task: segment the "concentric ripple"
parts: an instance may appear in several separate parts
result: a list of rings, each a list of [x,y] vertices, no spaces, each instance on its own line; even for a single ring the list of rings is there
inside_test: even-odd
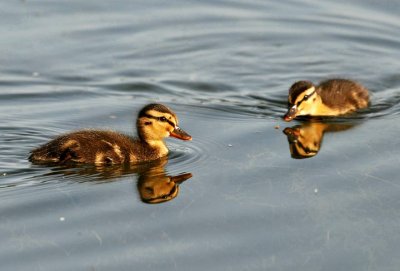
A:
[[[193,141],[183,146],[178,143],[169,144],[170,148],[168,167],[169,172],[173,173],[190,172],[199,168],[203,167],[205,162],[209,159],[212,152],[217,150],[223,146],[214,141],[210,138],[206,138],[202,138],[194,139]]]

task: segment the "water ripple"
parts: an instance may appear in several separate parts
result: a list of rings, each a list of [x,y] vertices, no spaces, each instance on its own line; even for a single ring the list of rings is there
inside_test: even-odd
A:
[[[196,169],[204,167],[204,163],[210,158],[212,151],[217,151],[223,147],[223,146],[211,138],[204,137],[200,138],[196,138],[193,142],[190,142],[184,146],[178,143],[174,144],[170,144],[169,165],[169,169],[171,172],[178,173],[183,172],[181,171],[191,172]]]

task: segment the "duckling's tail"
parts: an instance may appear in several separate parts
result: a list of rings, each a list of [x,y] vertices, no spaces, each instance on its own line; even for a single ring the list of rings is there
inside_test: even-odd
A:
[[[31,151],[31,152],[28,158],[29,161],[33,163],[38,164],[55,163],[60,162],[60,156],[55,152],[48,152],[48,150],[43,146]]]
[[[30,155],[28,158],[30,162],[37,164],[65,163],[71,160],[75,160],[78,156],[77,151],[80,146],[78,142],[74,140],[70,140],[64,143],[61,139],[57,139],[50,142],[36,149],[32,150]]]

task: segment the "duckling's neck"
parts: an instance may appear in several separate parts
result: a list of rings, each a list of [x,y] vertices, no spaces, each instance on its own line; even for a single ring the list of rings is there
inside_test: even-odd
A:
[[[342,113],[340,109],[338,108],[333,108],[328,106],[324,103],[323,102],[321,96],[317,93],[315,101],[313,101],[314,106],[311,109],[311,115],[320,116],[334,116]]]
[[[303,128],[299,130],[302,137],[307,139],[311,141],[321,141],[323,135],[328,126],[326,124],[322,123],[309,123],[301,127]]]
[[[164,141],[162,140],[142,140],[153,149],[155,149],[160,156],[160,157],[165,156],[167,155],[169,151]]]

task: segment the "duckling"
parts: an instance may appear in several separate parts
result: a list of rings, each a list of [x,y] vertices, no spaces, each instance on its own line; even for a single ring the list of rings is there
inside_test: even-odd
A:
[[[138,137],[136,138],[113,131],[103,130],[85,130],[69,133],[58,137],[32,151],[29,160],[34,163],[40,163],[63,164],[71,162],[75,163],[98,164],[112,164],[133,163],[154,160],[167,155],[168,149],[163,139],[170,136],[183,140],[190,140],[193,138],[178,126],[178,119],[175,113],[167,107],[161,104],[149,104],[140,110],[136,122]]]
[[[359,109],[368,107],[369,103],[369,92],[365,87],[358,83],[350,80],[342,79],[333,79],[321,82],[317,87],[311,81],[298,81],[291,86],[289,90],[288,102],[289,108],[284,117],[284,121],[290,121],[299,116],[336,116],[353,112]]]

